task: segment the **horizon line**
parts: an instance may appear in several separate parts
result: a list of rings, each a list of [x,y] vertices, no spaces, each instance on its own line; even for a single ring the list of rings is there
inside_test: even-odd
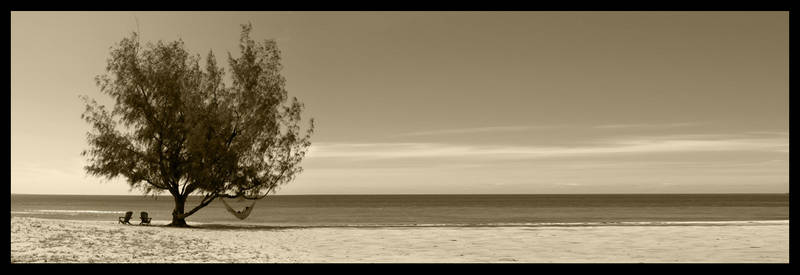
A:
[[[270,195],[267,197],[274,196],[392,196],[423,195],[714,195],[737,194],[790,194],[790,192],[724,192],[714,193],[710,192],[684,193],[676,192],[674,193],[518,193],[520,194],[514,193],[411,193],[383,194],[355,194],[351,193],[333,194],[281,194]],[[69,196],[134,196],[151,197],[155,196],[162,197],[172,197],[172,195],[138,195],[132,194],[128,195],[110,194],[43,194],[21,193],[11,193],[11,195],[51,195],[56,196],[60,195]],[[189,195],[192,196],[203,196],[201,195]]]

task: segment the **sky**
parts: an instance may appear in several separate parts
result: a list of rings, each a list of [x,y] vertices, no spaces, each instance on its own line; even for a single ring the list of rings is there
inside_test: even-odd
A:
[[[88,147],[85,136],[91,127],[79,117],[85,108],[78,95],[86,95],[107,106],[113,102],[94,85],[94,76],[103,74],[110,47],[138,29],[142,41],[183,40],[188,50],[203,57],[211,50],[224,65],[229,51],[236,57],[241,24],[251,22],[253,39],[275,39],[282,54],[287,91],[305,103],[304,118],[315,118],[316,127],[311,149],[302,164],[305,171],[278,191],[279,195],[316,194],[558,194],[593,193],[783,193],[789,191],[789,12],[11,12],[11,193],[138,195],[122,179],[106,180],[86,175],[80,152]]]

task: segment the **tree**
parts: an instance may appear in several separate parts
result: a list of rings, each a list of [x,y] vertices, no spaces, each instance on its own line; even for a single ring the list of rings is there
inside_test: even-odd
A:
[[[142,47],[137,32],[112,47],[105,74],[96,76],[95,80],[101,91],[116,101],[110,111],[92,99],[82,96],[87,108],[81,117],[93,126],[87,136],[89,148],[81,153],[89,159],[85,169],[90,175],[108,178],[124,177],[132,189],[139,189],[148,195],[168,191],[175,200],[171,226],[187,226],[185,219],[218,198],[244,197],[248,199],[258,199],[275,192],[275,188],[292,180],[303,169],[299,165],[309,146],[315,122],[311,119],[304,134],[300,127],[303,104],[295,98],[289,100],[281,71],[280,54],[274,39],[257,43],[250,38],[251,24],[242,25],[240,44],[241,55],[236,59],[228,53],[231,77],[227,88],[225,81],[225,70],[217,65],[214,54],[210,51],[202,70],[199,55],[189,55],[182,41],[149,43]],[[187,211],[185,205],[190,194],[202,195],[200,203]]]

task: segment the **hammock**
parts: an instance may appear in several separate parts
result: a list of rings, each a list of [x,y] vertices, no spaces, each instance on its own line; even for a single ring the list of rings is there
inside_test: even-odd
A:
[[[256,200],[253,200],[252,204],[249,206],[244,208],[244,210],[238,211],[234,209],[229,205],[225,201],[224,199],[220,197],[220,199],[223,203],[228,211],[239,219],[243,220],[248,217],[253,209],[256,202]]]

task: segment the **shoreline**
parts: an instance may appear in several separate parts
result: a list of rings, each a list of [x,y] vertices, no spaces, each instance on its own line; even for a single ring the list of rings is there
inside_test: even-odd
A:
[[[188,228],[165,227],[166,221],[157,221],[151,226],[128,226],[112,221],[70,220],[11,217],[11,262],[108,263],[270,263],[274,262],[395,263],[507,263],[511,262],[554,263],[614,262],[629,263],[707,262],[748,263],[763,262],[788,263],[789,220],[769,221],[688,223],[651,225],[539,226],[443,227],[269,227],[253,228],[206,223],[192,223],[196,227]]]
[[[440,224],[354,224],[332,225],[280,225],[265,223],[225,222],[191,222],[188,224],[194,228],[219,229],[293,229],[334,228],[363,228],[367,229],[372,228],[492,228],[515,227],[531,228],[552,227],[595,227],[618,226],[749,226],[772,225],[788,225],[790,220],[737,220],[733,221],[654,221],[632,222],[594,222],[552,223],[548,222],[534,223],[501,223],[479,224],[460,224],[456,223]],[[154,225],[162,224],[165,225],[172,221],[167,220],[154,221]]]
[[[310,224],[260,223],[237,221],[196,222],[187,220],[191,228],[224,229],[300,229],[323,228],[444,228],[521,227],[584,227],[607,226],[741,226],[790,224],[788,219],[782,220],[720,220],[698,221],[673,220],[655,221],[583,222],[531,222],[509,223],[445,223],[423,224],[368,224],[364,223],[354,224]],[[80,219],[40,217],[22,216],[12,216],[12,218],[23,218],[49,220],[118,224],[115,220]],[[166,226],[172,220],[162,219],[153,219],[150,226]],[[139,221],[134,218],[130,221],[135,227]]]

